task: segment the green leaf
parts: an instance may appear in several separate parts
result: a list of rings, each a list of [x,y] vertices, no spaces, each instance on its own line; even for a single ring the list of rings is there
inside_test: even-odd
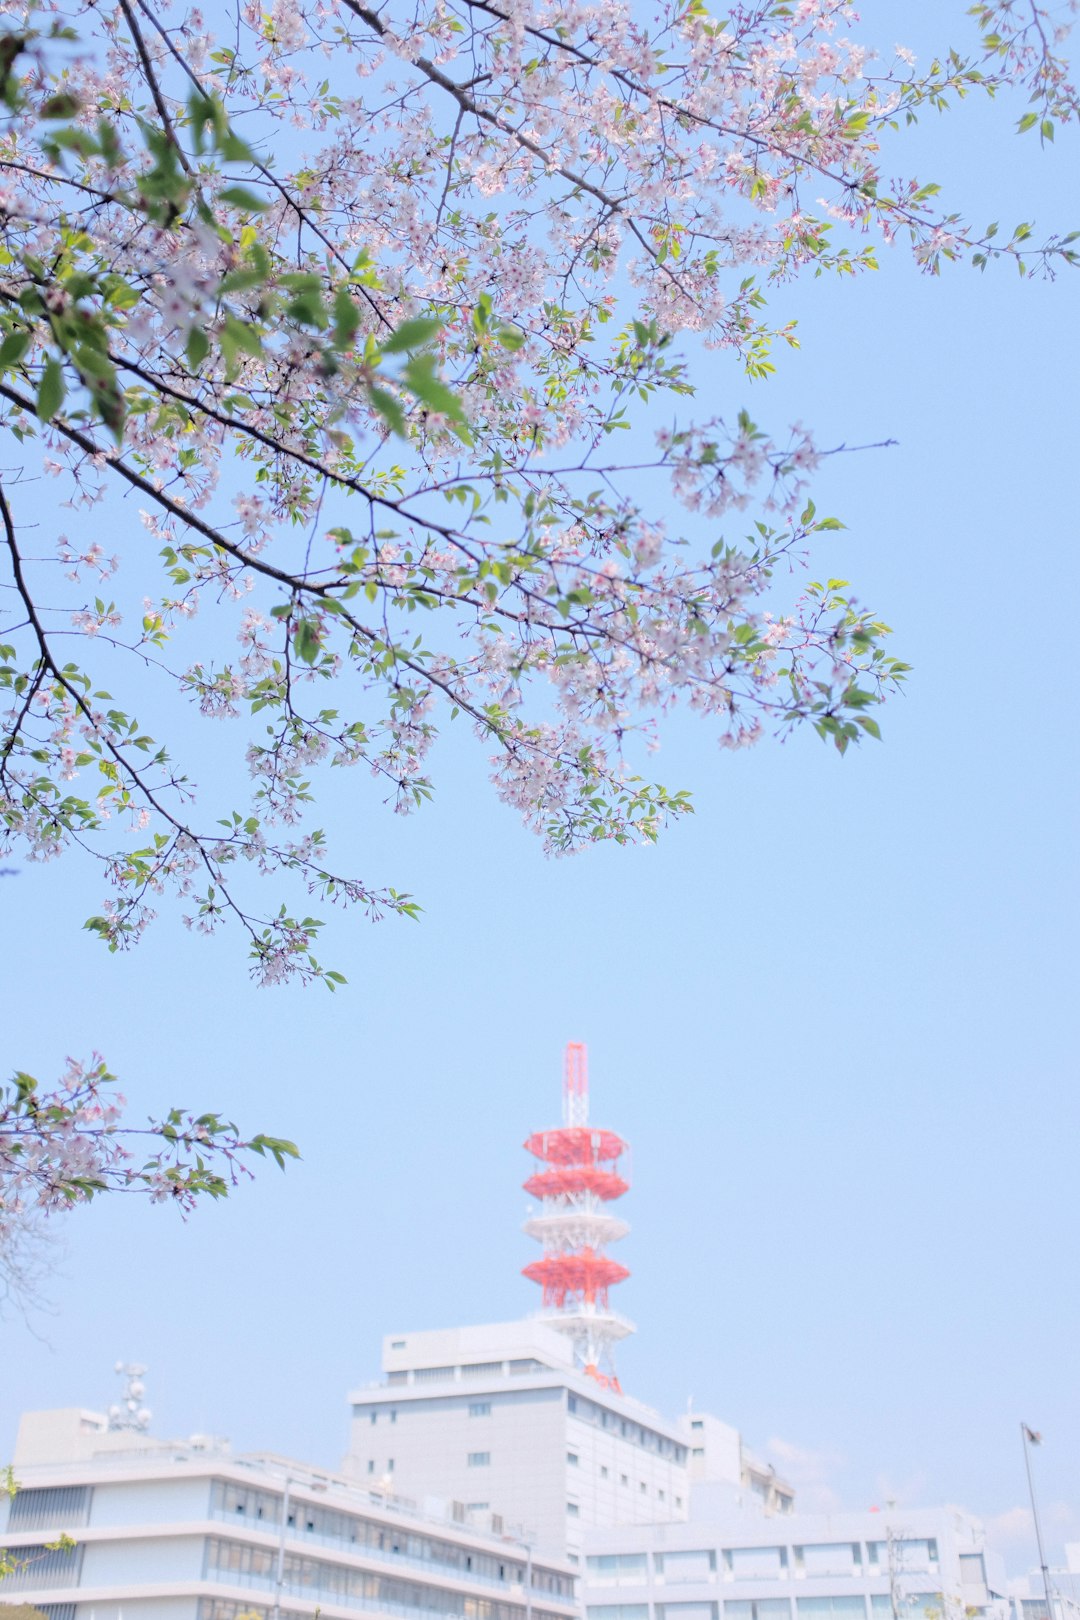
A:
[[[297,624],[293,637],[293,646],[298,657],[309,665],[313,665],[319,654],[321,647],[321,638],[318,627],[312,620],[303,619]]]
[[[411,351],[421,347],[435,336],[441,328],[442,323],[437,317],[417,317],[403,322],[389,338],[382,342],[381,349],[384,354],[392,354]]]
[[[187,359],[192,370],[197,370],[210,353],[210,342],[205,332],[201,327],[193,326],[189,334],[186,346]]]
[[[245,187],[236,185],[224,188],[218,194],[218,200],[242,210],[250,212],[262,212],[268,207],[267,201],[260,195]]]
[[[406,421],[403,409],[393,394],[376,386],[371,386],[368,391],[371,404],[386,423],[391,432],[403,439],[406,435]]]
[[[0,344],[0,371],[5,370],[20,361],[31,341],[31,335],[26,329],[16,329],[8,333]]]
[[[41,105],[39,110],[42,118],[49,119],[64,119],[73,117],[80,109],[81,103],[78,97],[73,94],[65,92],[61,92],[47,98]]]
[[[260,334],[252,325],[243,323],[230,313],[226,315],[224,333],[230,340],[233,347],[242,351],[255,358],[260,358],[263,352]]]
[[[65,396],[66,388],[63,370],[58,361],[51,357],[46,362],[41,381],[38,390],[36,404],[36,414],[42,422],[50,422],[59,409]]]
[[[335,293],[333,306],[334,326],[334,346],[340,351],[349,347],[360,325],[359,313],[349,289],[344,285],[338,287]]]
[[[405,367],[403,374],[406,385],[422,404],[460,424],[464,425],[464,413],[459,398],[436,374],[434,357],[428,353],[412,358]]]

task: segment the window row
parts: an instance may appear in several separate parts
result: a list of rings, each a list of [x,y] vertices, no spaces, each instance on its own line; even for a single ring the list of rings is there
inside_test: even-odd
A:
[[[61,1532],[85,1526],[89,1523],[92,1487],[91,1486],[23,1487],[17,1491],[11,1503],[8,1525],[9,1530],[28,1531],[42,1529],[54,1529]]]
[[[349,1606],[422,1616],[453,1616],[457,1620],[526,1620],[523,1605],[464,1594],[398,1578],[345,1567],[302,1554],[285,1553],[282,1591],[322,1599]],[[277,1550],[212,1537],[207,1545],[206,1573],[272,1586],[276,1580]],[[563,1620],[562,1616],[534,1608],[535,1620]]]
[[[446,1382],[479,1377],[519,1376],[551,1370],[536,1358],[515,1358],[506,1362],[498,1361],[390,1371],[385,1382],[390,1386],[398,1387],[408,1383],[419,1384]]]
[[[3,1589],[4,1599],[11,1592],[53,1587],[70,1587],[78,1585],[82,1564],[83,1549],[81,1545],[66,1547],[49,1546],[42,1544],[9,1549],[8,1556],[15,1566],[3,1576]]]
[[[865,1559],[859,1542],[762,1546],[745,1548],[711,1549],[653,1553],[654,1572],[668,1583],[709,1579],[719,1571],[729,1578],[784,1578],[788,1575],[811,1577],[870,1574],[890,1570],[900,1573],[933,1573],[938,1567],[938,1547],[935,1539],[894,1539],[890,1547],[887,1542],[868,1542]],[[591,1573],[601,1578],[645,1577],[646,1553],[590,1557],[586,1562]]]
[[[659,1603],[652,1604],[652,1617],[648,1603],[587,1605],[586,1620],[720,1620],[721,1612],[724,1620],[792,1620],[792,1600],[785,1598],[766,1599]],[[886,1593],[871,1595],[868,1600],[861,1595],[846,1594],[795,1599],[794,1620],[943,1620],[944,1607],[941,1593],[913,1593],[893,1596]]]
[[[290,1501],[289,1523],[298,1530],[352,1548],[366,1548],[381,1555],[428,1563],[454,1573],[472,1575],[492,1581],[522,1581],[525,1573],[520,1563],[504,1559],[426,1533],[402,1529],[324,1506],[294,1500]],[[279,1525],[283,1496],[224,1481],[215,1481],[212,1503],[216,1515]],[[533,1565],[533,1587],[572,1598],[573,1578]]]
[[[567,1396],[567,1406],[570,1413],[644,1449],[680,1464],[685,1464],[687,1457],[687,1447],[631,1419],[625,1418],[599,1403],[571,1392]]]

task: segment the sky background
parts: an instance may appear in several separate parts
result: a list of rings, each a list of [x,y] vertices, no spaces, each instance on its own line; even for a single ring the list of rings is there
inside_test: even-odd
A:
[[[409,821],[382,810],[367,778],[337,772],[325,822],[368,879],[414,892],[425,909],[420,923],[334,921],[322,954],[349,977],[344,992],[253,989],[239,939],[194,940],[166,913],[132,955],[111,958],[79,925],[101,902],[96,876],[70,859],[5,880],[4,1060],[47,1077],[96,1046],[122,1078],[135,1115],[178,1101],[297,1139],[305,1157],[190,1218],[118,1198],[64,1220],[44,1310],[0,1320],[0,1462],[24,1408],[110,1402],[116,1358],[145,1361],[158,1431],[227,1433],[235,1443],[335,1463],[347,1442],[346,1390],[377,1376],[384,1332],[517,1317],[539,1303],[525,1279],[525,1134],[558,1119],[564,1041],[589,1043],[594,1117],[633,1143],[632,1232],[619,1253],[633,1271],[617,1300],[640,1330],[619,1352],[624,1389],[673,1415],[687,1400],[734,1423],[799,1486],[803,1506],[960,1503],[982,1514],[1017,1572],[1032,1557],[1018,1422],[1044,1431],[1037,1467],[1052,1561],[1080,1534],[1076,1018],[1077,281],[1023,283],[1005,268],[924,278],[897,252],[860,283],[808,282],[779,294],[804,344],[773,382],[751,387],[715,359],[697,368],[700,414],[748,405],[770,427],[805,419],[823,444],[899,439],[899,447],[827,463],[813,494],[849,528],[822,540],[813,573],[847,576],[895,628],[895,651],[916,666],[906,694],[883,712],[884,740],[841,758],[810,735],[731,757],[689,718],[667,729],[659,778],[694,790],[697,814],[651,847],[551,861],[485,787],[484,752],[461,733],[437,752],[437,802]],[[1045,152],[1008,134],[1016,109],[971,108],[915,132],[903,168],[942,180],[975,220],[1033,218],[1047,229],[1080,225],[1076,138]],[[866,6],[884,41],[924,42],[943,6]]]

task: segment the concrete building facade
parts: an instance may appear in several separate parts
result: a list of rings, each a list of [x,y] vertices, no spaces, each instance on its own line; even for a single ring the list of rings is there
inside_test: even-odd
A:
[[[231,1457],[221,1444],[203,1439],[166,1445],[142,1435],[110,1433],[105,1417],[88,1411],[27,1415],[13,1464],[19,1490],[0,1510],[0,1541],[17,1567],[3,1581],[2,1600],[31,1603],[52,1620],[233,1620],[245,1614],[284,1620],[346,1620],[358,1612],[407,1620],[576,1620],[575,1577],[563,1561],[545,1559],[500,1533],[497,1522],[465,1524],[450,1503],[424,1510],[389,1493],[363,1491],[346,1477],[267,1455]]]
[[[944,1509],[811,1515],[732,1509],[728,1491],[704,1485],[693,1487],[691,1516],[687,1523],[590,1531],[581,1578],[585,1620],[1009,1620],[1004,1573],[1000,1560],[987,1550],[980,1521],[956,1510]]]
[[[687,1437],[652,1409],[606,1386],[577,1367],[569,1340],[540,1319],[472,1328],[393,1335],[384,1340],[383,1381],[350,1394],[352,1417],[347,1471],[358,1481],[387,1486],[411,1496],[433,1494],[463,1503],[470,1517],[494,1513],[539,1547],[579,1559],[584,1535],[589,1526],[659,1522],[686,1517],[689,1492]]]

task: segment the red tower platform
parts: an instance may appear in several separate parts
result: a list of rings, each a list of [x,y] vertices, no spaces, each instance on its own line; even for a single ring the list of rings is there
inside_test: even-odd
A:
[[[590,1126],[586,1047],[573,1041],[566,1047],[562,1127],[532,1134],[523,1145],[541,1164],[524,1184],[525,1190],[541,1201],[541,1212],[525,1222],[525,1231],[543,1245],[542,1258],[524,1268],[524,1275],[542,1286],[544,1307],[553,1326],[570,1336],[581,1368],[607,1386],[619,1388],[612,1362],[612,1345],[633,1330],[631,1324],[609,1308],[608,1290],[629,1275],[628,1269],[604,1253],[605,1245],[624,1237],[629,1227],[607,1207],[628,1190],[629,1182],[619,1169],[628,1146],[616,1133]]]

